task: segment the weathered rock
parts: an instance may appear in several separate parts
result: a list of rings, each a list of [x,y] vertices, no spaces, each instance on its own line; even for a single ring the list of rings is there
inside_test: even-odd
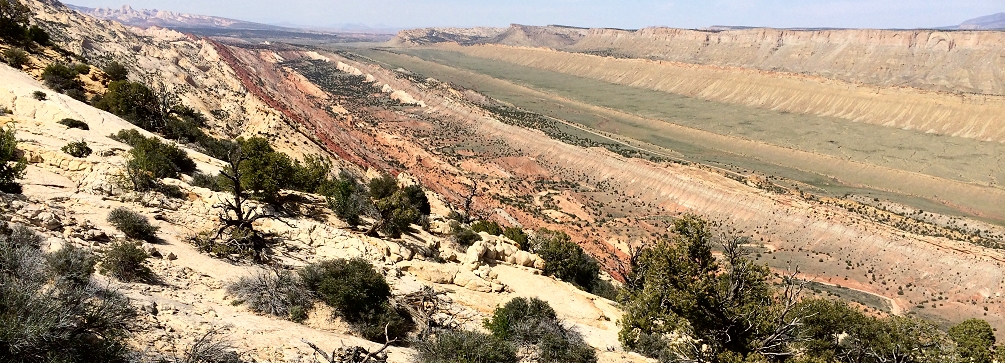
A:
[[[410,261],[400,263],[397,265],[402,271],[413,275],[422,280],[440,284],[450,284],[455,282],[455,277],[458,273],[457,267],[453,265],[432,263],[423,261]]]

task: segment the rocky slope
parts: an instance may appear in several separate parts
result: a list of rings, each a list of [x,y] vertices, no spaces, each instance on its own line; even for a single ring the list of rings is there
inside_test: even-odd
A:
[[[121,205],[147,215],[159,229],[160,244],[144,244],[144,248],[160,252],[151,264],[159,283],[120,283],[109,278],[106,282],[128,296],[141,315],[129,341],[135,350],[152,356],[182,354],[194,339],[212,328],[224,331],[231,344],[248,359],[265,362],[309,360],[313,351],[299,339],[307,339],[329,350],[348,344],[374,348],[378,345],[352,336],[344,323],[332,321],[320,309],[304,325],[258,315],[232,303],[222,287],[240,277],[264,271],[264,266],[236,265],[201,254],[185,239],[192,234],[213,227],[217,212],[214,206],[227,195],[188,185],[185,180],[166,180],[182,188],[186,198],[173,200],[157,193],[133,193],[119,188],[115,178],[122,173],[126,146],[105,136],[135,126],[117,117],[47,89],[29,75],[0,64],[0,106],[11,113],[0,117],[0,123],[16,128],[21,150],[29,161],[23,196],[0,195],[4,209],[16,222],[34,225],[45,235],[48,251],[69,243],[99,253],[112,240],[125,238],[105,221],[108,212]],[[562,318],[599,350],[617,345],[615,322],[620,313],[614,303],[583,292],[569,284],[540,275],[540,258],[517,250],[510,241],[489,236],[469,249],[461,249],[439,236],[422,233],[397,241],[370,238],[338,226],[345,224],[330,217],[324,221],[291,215],[284,222],[264,222],[259,227],[282,237],[283,243],[274,250],[280,265],[295,266],[328,258],[364,257],[388,276],[397,295],[408,294],[429,286],[444,294],[441,300],[451,320],[463,327],[477,328],[494,307],[516,296],[534,296],[550,301]],[[74,158],[58,150],[70,141],[86,141],[95,152],[86,158]],[[218,170],[223,163],[188,149],[203,172]],[[406,348],[390,348],[390,362],[408,362],[413,352]],[[66,117],[88,122],[89,130],[68,129],[56,122]],[[602,352],[602,361],[613,362],[639,359],[633,354]],[[49,96],[43,102],[30,96],[38,90]]]
[[[124,5],[120,8],[92,8],[68,5],[69,8],[84,14],[100,19],[114,21],[125,25],[146,28],[152,27],[175,28],[199,28],[245,30],[293,30],[293,29],[239,20],[210,16],[189,14],[153,9],[134,9],[128,5]]]
[[[614,29],[573,29],[562,27],[539,27],[514,25],[508,29],[466,35],[468,44],[491,44],[547,47],[564,51],[695,64],[734,67],[817,76],[853,83],[890,87],[908,86],[927,90],[1002,95],[1005,91],[1005,83],[1000,70],[1005,63],[1003,47],[1005,33],[976,31],[900,30],[792,30],[760,28],[718,31],[708,31],[667,28],[647,28],[635,31]],[[424,29],[400,32],[395,42],[401,44],[424,44],[455,41],[450,34],[460,34],[450,29]]]

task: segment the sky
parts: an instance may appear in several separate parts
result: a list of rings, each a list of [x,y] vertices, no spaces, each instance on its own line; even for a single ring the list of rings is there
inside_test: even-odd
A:
[[[968,19],[1005,11],[1005,1],[1001,0],[549,0],[306,0],[65,0],[71,4],[90,7],[120,7],[126,3],[136,9],[157,9],[196,14],[218,16],[263,23],[322,27],[349,24],[403,28],[442,26],[507,26],[514,23],[529,25],[561,25],[634,29],[650,26],[665,26],[685,28],[700,28],[717,25],[778,27],[895,28],[927,28],[956,25]]]

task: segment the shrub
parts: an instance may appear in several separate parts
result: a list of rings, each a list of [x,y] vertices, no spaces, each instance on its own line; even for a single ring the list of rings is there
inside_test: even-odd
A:
[[[0,191],[7,193],[21,193],[22,187],[16,180],[23,177],[27,166],[26,160],[18,155],[17,150],[17,142],[15,130],[11,127],[0,129]]]
[[[120,207],[110,212],[107,219],[112,225],[129,237],[144,241],[153,242],[157,240],[156,233],[159,228],[151,225],[147,218],[140,214],[127,209],[124,207]]]
[[[92,152],[88,145],[85,141],[78,141],[76,142],[72,142],[62,147],[61,150],[65,153],[78,158],[84,158],[90,155]]]
[[[125,81],[117,81],[109,83],[107,92],[98,100],[94,103],[94,107],[110,112],[124,119],[145,130],[152,131],[160,131],[164,126],[164,115],[161,109],[161,104],[159,99],[153,91],[141,83]]]
[[[464,247],[470,246],[476,242],[482,240],[481,236],[473,231],[471,228],[466,228],[456,221],[451,221],[450,225],[452,233],[452,238],[455,242]]]
[[[514,342],[522,346],[534,346],[538,353],[537,361],[549,363],[595,363],[597,360],[595,351],[583,341],[579,334],[563,327],[559,321],[555,312],[546,301],[535,298],[514,298],[502,307],[495,309],[493,317],[484,323],[485,327],[496,337],[503,340]]]
[[[976,363],[991,363],[993,359],[993,349],[996,341],[994,330],[988,322],[980,319],[973,318],[964,321],[954,326],[949,329],[949,336],[955,343],[961,358],[965,361]]]
[[[308,290],[314,293],[317,298],[333,308],[336,315],[350,321],[361,320],[368,311],[379,311],[391,295],[390,288],[382,274],[378,273],[368,261],[360,258],[348,260],[340,259],[327,260],[307,265],[299,271],[301,279]]]
[[[338,259],[319,262],[306,266],[299,271],[304,286],[320,300],[333,308],[335,316],[343,318],[362,336],[371,340],[380,341],[385,338],[384,330],[386,326],[389,339],[399,339],[405,336],[413,325],[407,313],[391,306],[387,300],[391,295],[390,288],[383,275],[377,272],[368,261],[358,258],[350,260]]]
[[[291,183],[294,189],[309,193],[317,193],[328,180],[332,170],[332,164],[331,160],[320,155],[307,155],[303,163],[296,161],[292,164],[294,176]]]
[[[192,174],[192,180],[191,185],[208,189],[219,192],[224,190],[220,185],[220,176],[207,174],[198,171]]]
[[[135,130],[123,130],[116,135],[116,139],[132,146],[130,153],[131,158],[127,161],[127,166],[138,170],[148,172],[155,179],[168,178],[177,178],[180,173],[191,173],[197,170],[195,162],[188,156],[187,152],[175,145],[162,142],[155,137],[145,138]]]
[[[80,75],[87,75],[90,71],[90,67],[88,64],[82,63],[77,63],[72,66],[73,71]]]
[[[23,49],[14,47],[3,51],[2,55],[7,64],[16,69],[20,69],[30,61],[26,53]]]
[[[327,204],[337,217],[351,226],[355,227],[361,223],[361,215],[367,208],[370,201],[363,190],[363,186],[358,183],[349,174],[343,174],[337,179],[328,183],[322,187],[322,193],[326,196]]]
[[[100,269],[102,273],[116,278],[124,282],[150,282],[154,280],[154,275],[151,269],[145,265],[146,260],[150,257],[148,253],[138,246],[139,244],[129,241],[121,241],[112,245],[106,252],[101,260]]]
[[[553,275],[564,281],[569,282],[586,291],[591,291],[598,278],[600,269],[599,264],[568,236],[564,232],[541,229],[536,234],[531,243],[533,252],[539,255],[546,262],[543,271],[546,275]]]
[[[40,28],[36,25],[33,25],[26,31],[27,39],[39,45],[45,46],[50,45],[50,38],[49,34]]]
[[[511,300],[494,311],[492,318],[486,321],[484,325],[494,336],[504,340],[535,344],[539,342],[547,331],[553,330],[555,325],[558,325],[557,315],[547,302],[536,298],[527,299],[518,297]]]
[[[0,37],[10,41],[19,41],[24,39],[26,33],[25,29],[32,15],[31,10],[27,7],[17,0],[0,0]]]
[[[516,349],[513,345],[494,336],[474,331],[446,331],[441,333],[433,339],[416,342],[419,363],[515,363],[519,361],[516,353]]]
[[[128,75],[128,71],[120,62],[112,61],[105,65],[101,70],[108,76],[111,81],[123,81],[127,80]]]
[[[496,222],[492,221],[479,221],[471,224],[471,229],[475,232],[485,232],[491,235],[498,236],[503,234],[503,230]]]
[[[400,237],[402,233],[407,232],[412,224],[417,224],[422,223],[423,216],[416,205],[422,202],[411,199],[414,194],[409,192],[405,189],[400,189],[387,198],[376,200],[374,204],[381,217],[381,219],[375,229],[379,230],[392,238]]]
[[[273,271],[259,273],[253,276],[241,278],[237,281],[227,286],[227,292],[232,295],[254,312],[273,315],[294,321],[300,322],[306,319],[306,312],[311,308],[312,302],[310,292],[306,290],[294,274],[288,271]]]
[[[20,362],[126,362],[126,347],[123,343],[127,328],[135,316],[127,298],[96,284],[89,279],[93,263],[88,261],[89,256],[76,249],[63,249],[47,257],[39,248],[40,237],[22,226],[3,224],[0,228],[0,355],[3,361]]]
[[[381,175],[370,180],[368,184],[368,188],[371,198],[375,200],[383,199],[389,197],[399,189],[397,181],[394,177],[386,173],[382,173]]]
[[[59,280],[69,283],[75,286],[84,286],[88,284],[95,270],[96,260],[94,256],[88,251],[67,244],[60,249],[46,256],[46,262],[49,269]]]
[[[83,130],[89,130],[88,124],[82,121],[74,119],[69,118],[65,118],[57,122],[58,123],[65,126],[69,128],[75,128]]]
[[[43,101],[47,100],[47,96],[45,92],[41,91],[35,91],[31,94],[33,98],[39,101]]]
[[[288,186],[293,172],[292,161],[289,156],[283,153],[275,152],[266,139],[259,137],[255,137],[247,139],[238,139],[243,156],[247,158],[239,164],[241,175],[241,186],[250,193],[253,198],[274,205],[278,204],[279,192],[283,187]]]
[[[528,238],[527,234],[519,227],[508,227],[503,230],[502,236],[507,238],[516,243],[521,250],[525,250],[529,249]]]
[[[83,90],[83,83],[77,77],[78,73],[75,69],[59,63],[54,63],[47,66],[43,71],[41,77],[46,86],[55,91],[69,95],[74,98],[82,100]]]
[[[187,348],[183,357],[178,363],[241,363],[240,355],[236,352],[229,342],[223,339],[221,332],[215,328],[208,331],[195,341]]]

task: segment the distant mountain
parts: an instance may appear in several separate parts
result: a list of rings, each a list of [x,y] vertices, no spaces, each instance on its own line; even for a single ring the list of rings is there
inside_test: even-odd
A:
[[[1005,30],[1005,13],[999,13],[997,14],[975,18],[964,22],[957,28],[964,30]]]
[[[187,14],[153,9],[149,10],[144,9],[136,10],[127,5],[119,9],[105,8],[92,8],[70,5],[66,5],[72,9],[81,13],[105,20],[112,20],[127,25],[145,28],[155,26],[166,28],[190,28],[241,30],[257,30],[288,31],[296,29],[218,17]]]

